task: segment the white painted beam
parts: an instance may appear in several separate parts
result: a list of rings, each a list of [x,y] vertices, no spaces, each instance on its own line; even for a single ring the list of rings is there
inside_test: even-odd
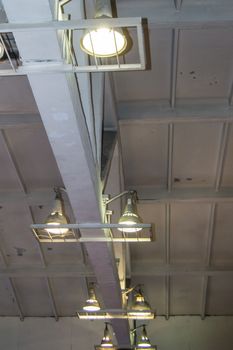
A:
[[[202,28],[225,27],[231,27],[233,23],[231,15],[233,11],[233,4],[231,0],[217,1],[219,0],[212,0],[198,1],[194,0],[184,1],[181,7],[181,0],[175,0],[176,8],[173,1],[136,0],[134,2],[132,7],[132,0],[117,0],[118,17],[140,16],[148,19],[148,23],[151,28]],[[177,12],[177,10],[181,8],[181,10]]]
[[[25,113],[27,114],[19,113],[0,113],[0,129],[14,128],[19,127],[28,127],[37,125],[38,126],[42,126],[42,123],[39,114],[31,114]]]
[[[172,191],[173,183],[173,159],[174,141],[174,127],[173,123],[169,123],[168,126],[168,146],[167,165],[167,189],[170,193]]]
[[[181,265],[156,265],[155,261],[145,261],[142,260],[138,261],[132,261],[132,267],[131,272],[132,276],[142,277],[163,276],[204,276],[224,276],[232,278],[233,274],[233,268],[225,268],[213,266],[209,267],[203,266],[195,266],[191,264],[183,266]]]
[[[217,193],[214,189],[208,188],[180,188],[174,189],[170,192],[165,189],[160,189],[148,186],[149,187],[141,187],[139,186],[135,188],[137,190],[139,201],[143,204],[154,202],[159,203],[164,203],[187,202],[202,202],[211,203],[228,202],[232,202],[233,188],[221,188]]]
[[[146,276],[151,277],[162,276],[160,277],[173,276],[198,276],[202,277],[209,276],[223,276],[231,278],[233,277],[233,268],[228,268],[213,266],[209,267],[197,265],[192,265],[192,264],[184,266],[180,265],[168,265],[164,264],[158,265],[153,261],[142,261],[144,260],[137,261],[133,260],[131,263],[131,275],[141,277]],[[86,277],[91,278],[96,277],[91,267],[81,263],[77,264],[78,263],[69,264],[50,264],[45,267],[34,265],[15,266],[11,265],[7,267],[0,268],[0,278],[75,278],[81,278]]]
[[[171,108],[175,108],[176,104],[176,98],[177,78],[177,74],[178,62],[179,52],[180,30],[176,28],[172,30],[172,40],[171,59],[171,72],[170,91],[170,104]]]
[[[212,203],[210,207],[209,222],[207,238],[206,244],[205,261],[205,265],[208,269],[211,266],[212,248],[214,236],[215,226],[216,207],[217,207],[216,203]],[[204,319],[205,317],[206,312],[206,308],[208,293],[208,288],[209,276],[207,275],[203,277],[203,279],[202,298],[201,305],[201,318]]]
[[[74,74],[65,74],[55,73],[50,75],[44,74],[29,74],[28,78],[45,128],[70,200],[75,219],[79,222],[102,222],[101,186],[100,173],[95,160],[95,152],[91,146],[91,138],[83,110],[78,87],[78,81]],[[92,264],[105,308],[122,308],[122,303],[121,291],[118,274],[113,252],[111,247],[104,243],[96,244],[88,243],[86,247],[90,263]],[[22,32],[13,33],[23,62],[48,59],[53,61],[62,62],[62,58],[59,39],[56,31],[51,29],[42,31],[31,31],[26,34]],[[4,7],[10,22],[44,22],[53,20],[49,0],[16,0],[3,0]],[[130,344],[129,326],[125,319],[114,323],[114,329],[118,343]],[[96,230],[95,234],[100,236],[105,234],[100,230]],[[87,231],[81,232],[83,237],[91,233]]]
[[[228,142],[229,132],[230,126],[228,122],[224,122],[222,126],[221,138],[220,140],[218,157],[216,167],[215,189],[217,191],[219,191],[221,184],[224,167],[224,163],[225,159],[227,146]]]
[[[196,100],[196,102],[191,100],[181,100],[174,109],[169,106],[168,101],[152,101],[127,101],[118,103],[118,112],[121,125],[127,125],[131,123],[138,123],[136,124],[145,123],[166,123],[209,122],[233,122],[233,107],[229,107],[224,101],[204,100]]]
[[[29,265],[19,266],[11,266],[7,265],[6,267],[0,269],[0,278],[79,278],[88,277],[92,278],[95,276],[91,268],[81,263],[75,263],[73,264],[55,264],[47,265],[46,267]]]
[[[221,188],[217,193],[214,189],[208,188],[187,188],[173,189],[170,193],[166,189],[162,189],[150,187],[145,188],[141,187],[136,187],[140,203],[144,204],[152,202],[161,203],[173,203],[182,201],[191,202],[206,202],[210,203],[214,202],[218,203],[223,202],[233,202],[233,188]],[[4,206],[12,202],[20,204],[23,201],[27,203],[30,206],[51,205],[54,198],[54,192],[52,188],[41,190],[35,190],[27,194],[22,193],[22,191],[2,190],[0,192],[0,205]],[[89,220],[84,222],[91,222]]]

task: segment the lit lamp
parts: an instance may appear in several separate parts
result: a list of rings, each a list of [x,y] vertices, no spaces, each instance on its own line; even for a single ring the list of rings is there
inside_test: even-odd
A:
[[[59,189],[55,189],[56,196],[55,197],[55,201],[53,209],[51,213],[48,217],[45,223],[55,227],[48,227],[44,229],[50,234],[60,235],[64,235],[70,230],[67,228],[59,228],[59,224],[60,225],[68,224],[68,220],[64,214],[62,206],[62,198]]]
[[[80,42],[81,49],[89,55],[99,57],[113,57],[122,54],[126,50],[127,44],[127,40],[121,28],[115,29],[108,27],[103,27],[100,22],[95,29],[91,29],[86,31]],[[112,18],[111,1],[109,0],[96,0],[95,13],[95,19],[99,19]]]
[[[132,310],[128,311],[129,316],[134,317],[132,316],[138,317],[139,314],[140,316],[141,317],[150,318],[150,316],[153,316],[154,318],[154,313],[153,313],[151,308],[149,304],[145,299],[141,290],[140,289],[135,293],[131,309]]]
[[[101,350],[111,348],[109,349],[115,350],[117,347],[114,345],[113,345],[110,334],[108,327],[108,323],[105,323],[104,335],[103,337],[100,345],[96,345],[95,348],[97,350]]]
[[[141,349],[147,349],[152,347],[152,346],[148,337],[147,334],[145,325],[142,325],[143,329],[140,337],[137,344],[136,348]]]
[[[95,312],[100,310],[100,306],[98,301],[96,297],[94,289],[93,284],[92,284],[89,289],[89,297],[86,301],[85,306],[84,304],[83,310],[89,312]]]
[[[129,193],[129,197],[128,197],[126,206],[122,216],[120,217],[119,224],[123,224],[131,226],[131,227],[127,228],[118,228],[119,231],[130,233],[137,232],[142,230],[142,228],[138,228],[132,227],[132,225],[136,224],[140,224],[143,222],[137,213],[136,204],[136,192],[134,191],[130,191]]]

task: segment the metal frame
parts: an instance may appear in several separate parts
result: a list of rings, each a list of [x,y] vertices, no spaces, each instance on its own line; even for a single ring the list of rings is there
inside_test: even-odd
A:
[[[113,310],[107,309],[103,309],[97,312],[87,312],[83,310],[81,310],[77,311],[77,315],[79,319],[94,320],[115,319],[122,319],[143,320],[150,320],[155,318],[155,312],[151,312],[151,314],[147,316],[143,315],[143,313],[142,312],[128,309],[127,310],[121,309],[111,309]],[[129,314],[133,311],[134,315]]]
[[[98,223],[84,223],[82,224],[73,224],[59,225],[59,228],[67,228],[69,229],[68,233],[64,235],[54,234],[49,233],[44,229],[49,228],[54,228],[54,226],[50,224],[33,224],[30,226],[37,240],[41,243],[65,243],[101,242],[115,242],[119,243],[134,242],[150,242],[153,240],[152,233],[152,224],[135,224],[130,226],[132,227],[146,229],[150,229],[144,232],[143,230],[133,233],[129,233],[118,231],[116,235],[111,229],[124,228],[129,228],[129,225],[122,224]],[[96,230],[108,230],[108,236],[97,236],[97,235],[81,237],[78,231],[79,229]]]
[[[56,21],[33,23],[22,23],[0,24],[0,33],[13,32],[22,32],[42,30],[65,30],[63,31],[85,30],[98,28],[100,24],[111,28],[132,28],[132,27],[136,28],[139,54],[139,63],[121,63],[117,54],[116,64],[104,64],[94,56],[96,64],[79,66],[76,64],[72,48],[71,41],[69,46],[70,52],[70,56],[73,62],[71,64],[52,62],[49,63],[45,62],[38,64],[14,67],[9,56],[7,56],[12,67],[12,71],[11,69],[0,70],[0,76],[18,75],[22,75],[36,73],[52,73],[61,72],[66,73],[70,72],[75,73],[98,72],[115,71],[144,70],[146,67],[146,58],[144,42],[144,36],[142,22],[142,18],[138,17],[134,18],[113,18],[78,20],[60,21]]]

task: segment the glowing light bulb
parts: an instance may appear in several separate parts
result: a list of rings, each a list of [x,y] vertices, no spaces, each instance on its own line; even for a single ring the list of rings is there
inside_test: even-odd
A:
[[[80,44],[83,51],[90,55],[98,57],[113,57],[122,53],[126,49],[127,43],[126,38],[121,29],[117,30],[110,28],[103,27],[105,28],[98,28],[94,30],[91,30],[86,33],[81,40]]]

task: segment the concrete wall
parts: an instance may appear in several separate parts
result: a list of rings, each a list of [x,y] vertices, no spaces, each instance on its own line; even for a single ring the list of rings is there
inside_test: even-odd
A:
[[[81,321],[75,318],[62,318],[57,322],[50,318],[27,318],[22,323],[18,318],[2,317],[0,320],[0,350],[94,350],[94,344],[98,344],[101,339],[103,331],[103,323],[98,321]],[[148,334],[153,344],[157,345],[159,350],[233,350],[233,317],[215,317],[207,318],[203,321],[198,317],[188,317],[173,317],[168,321],[161,317],[149,323],[148,328]]]

